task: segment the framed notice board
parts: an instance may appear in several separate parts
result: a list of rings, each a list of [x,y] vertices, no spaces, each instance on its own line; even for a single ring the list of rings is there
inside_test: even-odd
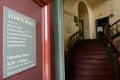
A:
[[[6,78],[21,72],[25,70],[29,69],[35,66],[36,66],[36,20],[33,19],[21,13],[9,8],[4,6],[4,10],[3,23],[4,24],[3,27],[3,69],[4,67],[3,72],[4,78]]]

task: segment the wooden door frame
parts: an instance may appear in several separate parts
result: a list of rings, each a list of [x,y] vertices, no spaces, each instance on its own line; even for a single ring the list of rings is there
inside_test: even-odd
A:
[[[41,24],[42,22],[42,26],[38,26],[43,28],[41,28],[42,34],[41,38],[42,40],[42,45],[41,43],[42,47],[42,56],[40,56],[42,59],[42,67],[40,68],[43,68],[43,72],[42,70],[43,76],[43,80],[55,80],[51,78],[51,74],[52,76],[51,71],[52,73],[51,68],[51,52],[50,54],[51,50],[50,51],[51,47],[54,47],[54,43],[53,45],[49,45],[52,43],[50,43],[51,39],[54,39],[49,37],[51,37],[50,34],[51,31],[50,30],[52,24],[51,21],[52,20],[50,14],[51,10],[51,7],[53,0],[34,0],[40,7],[41,8],[42,6],[42,9],[40,9],[42,14],[40,14],[40,17],[42,17]],[[2,19],[3,15],[3,8],[2,10],[3,6],[3,3],[0,4],[0,9],[1,13],[0,20],[3,21]],[[3,76],[2,69],[3,71],[3,66],[1,63],[0,68],[1,69],[0,72],[1,70],[0,76],[0,80],[3,80]],[[3,43],[2,38],[0,41],[1,45]],[[3,56],[0,56],[1,60],[2,60]],[[4,24],[0,24],[1,28],[3,25]],[[0,29],[1,33],[3,32],[2,28],[1,31]],[[2,52],[4,51],[0,50],[1,53],[4,53]],[[2,62],[4,61],[0,61]],[[23,76],[25,76],[24,74]],[[29,5],[29,2],[28,3]],[[32,5],[31,6],[32,8]],[[2,34],[1,35],[2,37]],[[40,70],[41,72],[41,69]],[[52,17],[53,18],[53,16]]]
[[[51,5],[50,1],[51,1],[52,3],[53,1],[53,0],[49,0],[49,1],[47,0],[34,0],[36,3],[42,7],[42,16],[41,14],[42,18],[42,57],[43,63],[42,61],[43,67],[42,65],[43,69],[43,80],[54,80],[54,77],[53,79],[54,75],[54,71],[52,75],[51,71],[52,72],[51,68],[52,70],[51,65],[51,52],[50,54],[51,50],[50,49],[54,47],[54,45],[50,45],[51,43],[50,44],[51,38],[49,37],[51,37],[50,33],[51,31],[50,30],[52,22],[51,24],[50,20],[50,16],[51,18],[50,13],[51,13],[50,10],[51,12],[50,8],[51,6],[49,5]],[[52,76],[53,75],[53,78]]]
[[[100,18],[95,20],[96,30],[96,39],[98,39],[98,32],[97,32],[98,20],[107,19],[108,19],[108,23],[109,21],[109,16],[105,16],[107,17]]]
[[[49,13],[50,9],[47,7],[49,4],[49,2],[44,2],[45,0],[41,3],[41,1],[39,0],[35,0],[39,5],[43,7],[42,12],[42,19],[46,19],[42,21],[43,24],[41,24],[45,27],[42,27],[42,32],[43,30],[42,34],[43,44],[42,43],[43,49],[43,54],[44,52],[43,57],[43,80],[65,80],[65,69],[64,64],[65,66],[64,61],[64,43],[63,28],[63,0],[54,0],[54,13],[55,14],[54,17],[54,25],[52,26],[55,26],[51,28],[49,20],[51,19],[49,19],[50,17]],[[51,51],[51,45],[52,47],[55,43],[55,48],[54,46],[55,50],[55,75],[54,72],[53,68],[51,68],[50,59],[51,61],[50,57],[51,59],[50,55],[51,57],[50,53],[51,55],[50,51],[51,53],[50,49]],[[51,44],[51,42],[53,38],[51,38],[50,33],[51,33],[51,29],[55,30],[54,31],[54,35],[55,39],[54,44]],[[52,74],[54,78],[55,76],[55,79],[50,77],[52,77]],[[46,11],[48,11],[47,14],[46,16]],[[53,74],[50,73],[53,72]],[[50,0],[52,1],[53,1],[53,0]],[[47,25],[48,24],[50,25]]]
[[[79,20],[79,25],[81,21],[82,23],[82,29],[83,33],[82,34],[84,40],[84,20],[80,19],[82,20]],[[79,26],[79,31],[80,29],[80,24]]]

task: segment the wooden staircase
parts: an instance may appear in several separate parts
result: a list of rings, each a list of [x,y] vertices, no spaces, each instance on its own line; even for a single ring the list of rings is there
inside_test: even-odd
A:
[[[106,52],[106,50],[104,46],[104,43],[102,41],[98,40],[86,40],[78,43],[76,48],[72,49],[69,59],[68,65],[66,69],[66,80],[116,80],[115,71],[113,69],[112,63],[111,63],[109,58]]]

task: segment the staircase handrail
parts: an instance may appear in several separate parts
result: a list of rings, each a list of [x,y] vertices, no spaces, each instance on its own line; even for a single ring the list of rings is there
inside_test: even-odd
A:
[[[71,40],[77,36],[75,35],[77,35],[82,31],[80,30],[78,31],[72,35],[69,39],[65,48],[65,52],[64,50],[65,55],[66,55],[68,51],[70,46],[71,46]]]
[[[119,77],[120,73],[120,53],[117,48],[116,49],[114,42],[113,44],[113,40],[112,36],[115,36],[113,35],[111,30],[113,26],[119,22],[120,22],[120,20],[119,20],[117,21],[111,25],[107,23],[105,26],[103,33],[105,37],[106,49],[108,51],[109,55],[113,55],[110,57],[113,58],[112,61],[114,68],[116,72],[116,79],[119,80],[120,80],[120,75]],[[108,31],[109,31],[109,32],[108,33]],[[110,31],[111,31],[111,32],[110,33]],[[112,35],[111,36],[111,34],[112,34]],[[116,34],[115,33],[115,35],[116,35]],[[117,36],[118,38],[118,35]],[[112,49],[112,50],[111,51],[111,49]]]
[[[114,50],[119,60],[120,60],[120,53],[117,49],[113,43],[112,39],[111,39],[107,33],[107,28],[109,27],[109,23],[108,25],[107,23],[104,29],[104,34],[108,42],[110,43]]]
[[[111,27],[118,23],[119,21],[120,23],[120,19],[118,20],[114,23],[111,25]]]

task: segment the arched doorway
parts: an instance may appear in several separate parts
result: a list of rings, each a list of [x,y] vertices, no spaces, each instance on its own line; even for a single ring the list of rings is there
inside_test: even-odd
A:
[[[81,1],[80,0],[78,7],[78,13],[79,23],[79,27],[84,37],[84,39],[90,39],[90,33],[89,20],[89,15],[87,7],[85,3]]]

